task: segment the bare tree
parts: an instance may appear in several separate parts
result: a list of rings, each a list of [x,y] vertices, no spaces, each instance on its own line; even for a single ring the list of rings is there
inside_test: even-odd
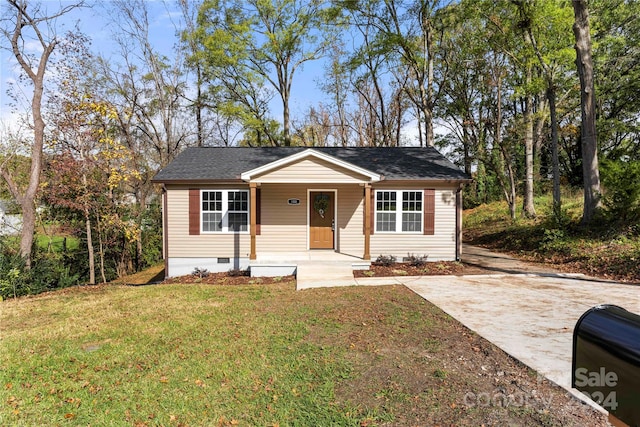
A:
[[[20,254],[25,259],[27,268],[31,268],[31,256],[36,220],[36,199],[40,183],[45,132],[45,123],[42,113],[42,106],[45,89],[45,75],[50,60],[60,41],[56,33],[56,19],[76,8],[83,6],[83,1],[62,7],[56,12],[48,15],[46,11],[41,10],[40,5],[24,0],[7,0],[8,6],[8,11],[1,30],[4,37],[9,41],[12,54],[20,66],[21,71],[33,87],[33,92],[31,98],[31,112],[33,131],[33,142],[31,146],[31,161],[28,185],[24,188],[20,188],[4,164],[0,165],[0,174],[6,181],[12,195],[21,206],[23,219],[20,246]],[[31,54],[27,47],[28,41],[35,41],[41,49],[38,55]]]

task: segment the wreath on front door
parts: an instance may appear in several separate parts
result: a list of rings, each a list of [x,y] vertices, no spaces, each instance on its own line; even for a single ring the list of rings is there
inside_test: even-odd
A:
[[[324,219],[324,215],[327,210],[329,206],[329,195],[320,194],[315,196],[314,205],[314,210]]]

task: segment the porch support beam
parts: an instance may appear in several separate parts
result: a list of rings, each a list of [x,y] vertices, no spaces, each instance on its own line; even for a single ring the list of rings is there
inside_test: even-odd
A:
[[[257,191],[257,183],[253,182],[249,183],[250,191],[250,257],[249,255],[250,260],[254,260],[257,258],[256,249],[256,238],[257,216],[257,199],[256,195]]]
[[[363,260],[371,260],[370,251],[371,220],[371,184],[368,183],[364,185],[364,249]]]

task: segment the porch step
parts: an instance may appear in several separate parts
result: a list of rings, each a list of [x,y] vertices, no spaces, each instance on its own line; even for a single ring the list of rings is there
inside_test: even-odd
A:
[[[326,262],[316,261],[314,262],[302,262],[298,263],[296,277],[298,290],[303,289],[323,287],[350,286],[356,285],[353,273],[354,268],[352,262]]]

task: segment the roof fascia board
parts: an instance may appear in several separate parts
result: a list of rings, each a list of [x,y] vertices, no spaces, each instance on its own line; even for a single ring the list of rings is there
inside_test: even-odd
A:
[[[362,175],[367,176],[371,182],[377,182],[382,180],[382,176],[366,169],[357,166],[350,163],[329,155],[309,148],[305,150],[283,158],[254,169],[245,172],[241,174],[241,179],[245,181],[250,181],[254,176],[259,175],[309,157],[314,157],[318,159],[326,161],[332,164]]]
[[[246,184],[246,182],[238,178],[236,179],[162,179],[158,180],[152,179],[151,182],[155,184],[182,185],[196,185],[219,184]]]
[[[427,178],[423,179],[399,179],[395,180],[386,178],[384,184],[388,185],[397,184],[422,184],[420,183],[429,184],[461,184],[468,183],[473,181],[473,179],[431,179]]]

